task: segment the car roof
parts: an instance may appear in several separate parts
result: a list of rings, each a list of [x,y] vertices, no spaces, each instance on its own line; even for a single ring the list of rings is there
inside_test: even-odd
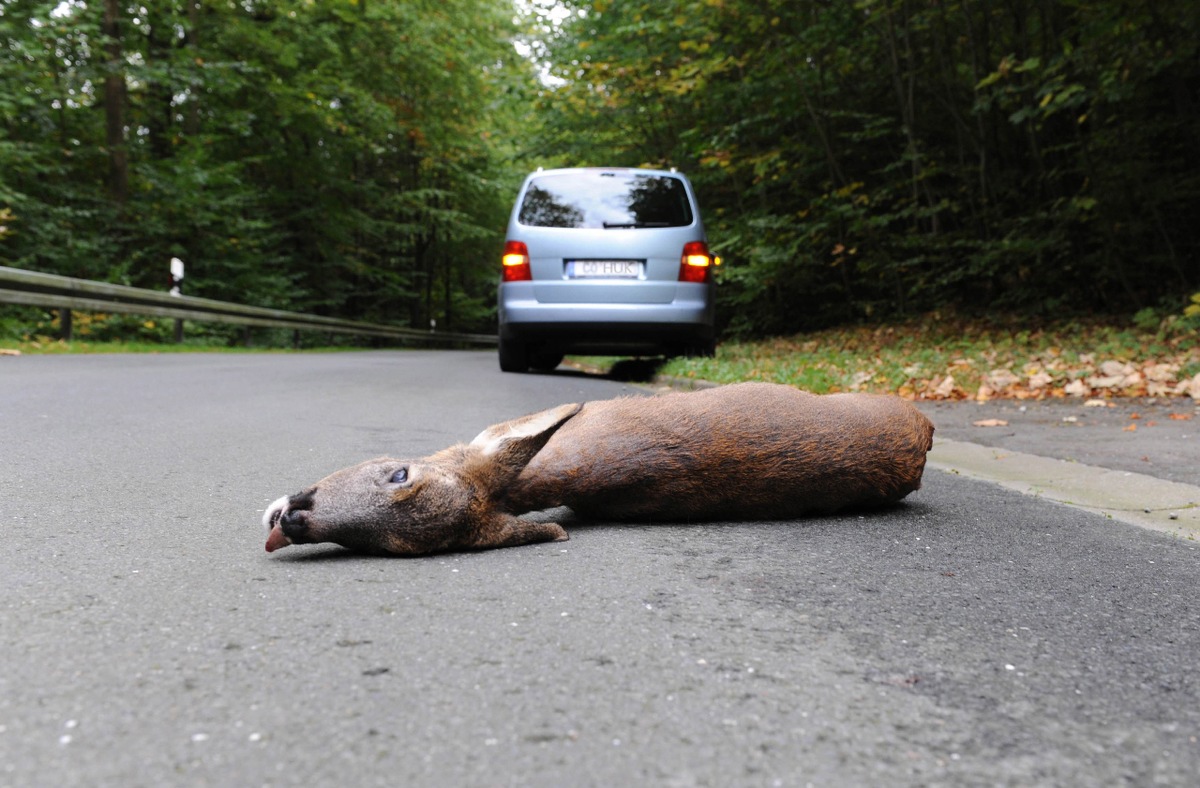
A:
[[[533,177],[542,175],[578,172],[584,171],[599,172],[621,172],[662,175],[686,178],[683,174],[675,169],[665,169],[630,167],[614,167],[586,166],[585,167],[539,168],[527,177]]]

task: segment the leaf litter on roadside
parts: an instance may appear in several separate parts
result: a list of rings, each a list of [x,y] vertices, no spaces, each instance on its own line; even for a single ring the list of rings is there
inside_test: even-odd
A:
[[[845,391],[888,392],[916,400],[965,400],[1071,398],[1103,404],[1113,398],[1140,397],[1175,398],[1200,403],[1200,339],[1193,332],[1170,336],[1085,322],[1031,330],[990,323],[941,320],[934,318],[904,325],[831,329],[792,337],[720,344],[715,359],[675,359],[662,370],[667,374],[723,382],[758,380],[788,383],[818,393]]]

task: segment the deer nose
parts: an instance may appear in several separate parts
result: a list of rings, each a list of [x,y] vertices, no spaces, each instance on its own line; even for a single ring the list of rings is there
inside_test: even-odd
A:
[[[294,510],[290,509],[281,515],[278,521],[278,527],[292,544],[306,542],[309,528],[309,512],[305,510]]]
[[[303,528],[307,527],[308,514],[308,510],[294,510],[290,509],[283,513],[280,519],[280,525],[287,533],[290,529]]]
[[[280,517],[278,522],[284,534],[294,541],[303,535],[308,530],[310,511],[312,507],[315,490],[309,490],[289,497],[286,509]]]

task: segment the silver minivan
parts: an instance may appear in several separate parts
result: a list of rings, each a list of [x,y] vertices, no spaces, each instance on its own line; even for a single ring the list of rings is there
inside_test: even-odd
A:
[[[499,362],[504,372],[555,369],[566,353],[614,355],[712,354],[714,346],[714,264],[692,186],[686,177],[675,171],[620,168],[572,168],[536,171],[528,176],[520,189],[508,225],[499,290]]]

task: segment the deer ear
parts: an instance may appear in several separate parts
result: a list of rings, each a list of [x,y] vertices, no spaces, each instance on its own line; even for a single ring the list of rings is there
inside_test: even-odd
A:
[[[497,461],[507,465],[516,465],[518,470],[524,467],[562,425],[582,409],[583,405],[571,403],[488,427],[472,440],[469,446],[478,450],[483,457],[493,458]]]

